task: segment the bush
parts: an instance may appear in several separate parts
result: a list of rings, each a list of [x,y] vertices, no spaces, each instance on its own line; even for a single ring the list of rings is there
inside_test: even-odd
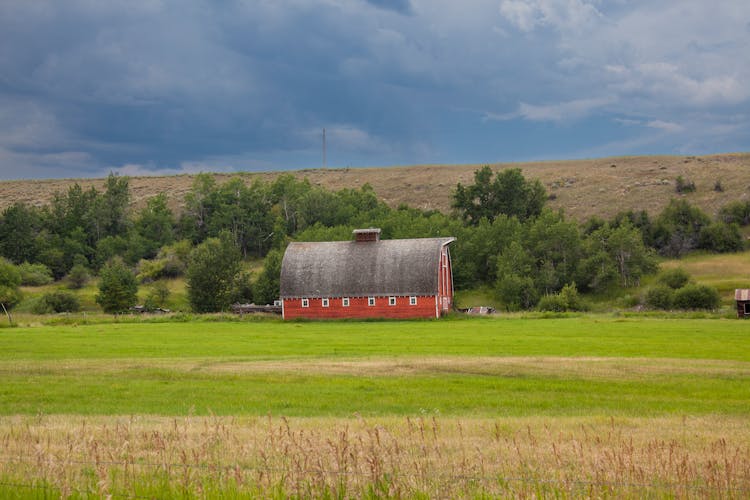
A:
[[[696,188],[695,183],[689,180],[685,180],[682,176],[678,176],[676,180],[676,185],[675,189],[677,193],[682,194],[691,192],[695,192]]]
[[[153,311],[159,308],[164,308],[171,293],[166,283],[162,281],[158,281],[153,284],[145,300],[144,305],[145,309],[149,311]]]
[[[539,298],[532,279],[528,276],[520,276],[513,274],[499,280],[497,290],[500,298],[508,311],[531,308],[538,302]]]
[[[80,304],[78,299],[73,293],[62,290],[56,291],[44,294],[33,306],[32,311],[36,314],[71,312],[76,312],[80,310]]]
[[[735,223],[741,226],[745,226],[750,225],[750,202],[746,201],[734,201],[726,205],[720,209],[718,216],[720,220],[728,224]]]
[[[75,264],[71,269],[67,277],[68,283],[68,287],[72,289],[79,289],[83,287],[88,281],[90,279],[90,275],[88,269],[84,265],[80,264]]]
[[[703,227],[700,232],[699,239],[699,247],[714,252],[722,253],[731,252],[737,252],[742,250],[744,246],[744,242],[738,224],[719,221]]]
[[[564,286],[558,294],[551,294],[543,296],[539,301],[538,308],[541,311],[561,312],[570,311],[583,311],[588,309],[581,299],[576,287],[575,282]]]
[[[669,286],[661,284],[649,289],[646,293],[645,298],[645,303],[649,308],[656,309],[668,310],[672,308],[674,303],[674,290]]]
[[[720,304],[720,297],[718,291],[714,288],[706,285],[694,284],[688,284],[675,292],[674,299],[674,307],[681,309],[704,309],[713,310],[718,308]]]
[[[543,296],[539,301],[538,306],[538,310],[542,311],[555,312],[563,312],[567,310],[566,303],[565,299],[558,294],[549,294]]]
[[[45,264],[33,264],[25,262],[17,266],[17,268],[21,275],[21,285],[26,286],[41,286],[49,284],[54,281],[51,270]]]
[[[672,289],[679,289],[689,283],[690,279],[690,274],[682,268],[674,268],[663,271],[657,278],[658,282]]]

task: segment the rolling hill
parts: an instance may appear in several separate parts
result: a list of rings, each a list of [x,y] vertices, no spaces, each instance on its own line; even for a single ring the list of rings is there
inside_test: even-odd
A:
[[[644,209],[653,214],[661,210],[672,197],[683,196],[712,215],[728,201],[749,199],[750,193],[750,153],[732,153],[703,156],[657,156],[613,157],[596,159],[490,164],[494,169],[521,168],[526,177],[540,179],[550,195],[550,204],[581,221],[595,214],[606,218],[621,210]],[[249,182],[258,179],[269,181],[282,173],[289,173],[329,189],[357,188],[368,182],[380,198],[393,207],[403,203],[423,209],[450,210],[451,197],[457,183],[471,183],[474,171],[482,165],[426,165],[371,168],[313,169],[282,172],[214,174],[219,183],[238,176]],[[35,205],[47,204],[56,192],[65,190],[76,182],[83,186],[103,187],[104,179],[0,180],[0,210],[17,201]],[[162,192],[167,193],[173,208],[179,210],[185,194],[190,190],[193,179],[192,174],[160,177],[133,177],[129,180],[134,206],[140,206],[150,197]],[[697,191],[684,195],[675,193],[675,181],[678,176],[695,183]]]

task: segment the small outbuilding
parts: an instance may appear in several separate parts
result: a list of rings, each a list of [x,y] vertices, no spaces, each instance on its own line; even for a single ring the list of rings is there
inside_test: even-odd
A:
[[[303,318],[437,318],[453,308],[453,283],[451,263],[448,245],[456,239],[452,237],[380,240],[380,228],[354,230],[354,241],[324,242],[290,242],[284,255],[281,268],[280,291],[284,319]]]
[[[750,289],[735,289],[735,302],[736,300],[738,318],[750,318]]]

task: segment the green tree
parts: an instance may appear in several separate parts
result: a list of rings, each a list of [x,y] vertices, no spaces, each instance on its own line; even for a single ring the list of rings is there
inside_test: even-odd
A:
[[[224,232],[220,234],[219,238],[208,238],[191,252],[187,272],[187,285],[189,301],[193,310],[200,313],[226,310],[230,304],[234,279],[240,268],[241,255],[229,233]]]
[[[27,206],[19,201],[5,209],[0,217],[0,255],[5,257],[17,264],[24,262],[35,262],[40,251],[38,236],[42,226],[41,215],[36,208]]]
[[[21,274],[17,267],[8,260],[4,258],[0,257],[0,305],[3,311],[6,315],[10,324],[14,323],[10,313],[10,309],[21,300],[21,293],[19,289],[21,282]]]
[[[679,257],[692,250],[698,248],[701,230],[710,224],[710,218],[698,208],[691,205],[685,200],[678,200],[672,199],[658,217],[654,231],[655,245],[661,254],[672,257]]]
[[[271,304],[275,300],[279,298],[280,286],[280,277],[282,257],[283,255],[280,250],[272,250],[267,255],[264,261],[264,267],[253,286],[253,298],[256,303],[261,304]]]
[[[721,221],[717,221],[701,228],[699,236],[699,248],[719,253],[738,252],[743,250],[744,246],[743,238],[738,223],[728,223]]]
[[[582,255],[581,238],[579,228],[575,222],[567,221],[561,212],[554,212],[547,209],[528,226],[525,247],[535,263],[534,274],[535,283],[538,291],[543,294],[548,294],[559,291],[564,285],[574,281],[579,262]]]
[[[88,281],[90,277],[89,271],[86,267],[81,264],[75,264],[71,269],[67,277],[68,281],[68,287],[72,289],[79,289],[83,287]]]
[[[584,284],[586,289],[598,291],[602,291],[615,284],[625,287],[639,286],[641,276],[656,271],[656,257],[651,249],[645,246],[640,231],[631,225],[629,221],[625,220],[618,227],[612,227],[606,223],[601,227],[588,235],[584,241],[584,253],[586,257],[581,261],[578,272],[580,282]]]
[[[508,310],[527,309],[533,307],[540,298],[532,277],[533,269],[533,261],[518,241],[513,241],[497,258],[497,271],[496,290],[499,297]]]
[[[173,214],[167,203],[167,196],[163,193],[162,193],[147,200],[146,206],[138,213],[134,223],[134,227],[136,232],[142,239],[144,243],[144,258],[150,259],[154,257],[160,248],[173,242],[175,237],[174,233],[175,221]]]
[[[507,169],[495,174],[494,179],[491,167],[485,166],[474,173],[474,184],[465,187],[459,182],[454,193],[453,207],[460,212],[464,220],[473,225],[478,224],[481,219],[485,218],[491,222],[500,214],[515,216],[522,221],[535,217],[540,214],[547,198],[546,191],[539,180],[527,181],[523,176],[520,169]]]
[[[105,312],[114,314],[124,312],[128,310],[136,304],[138,287],[135,276],[132,272],[119,257],[116,257],[103,266],[100,273],[99,288],[99,292],[96,297],[96,301],[102,308]]]

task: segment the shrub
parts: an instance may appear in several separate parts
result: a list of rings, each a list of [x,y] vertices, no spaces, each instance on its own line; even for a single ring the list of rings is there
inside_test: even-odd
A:
[[[498,280],[497,292],[500,298],[504,304],[507,310],[511,311],[521,309],[528,309],[534,306],[538,302],[539,298],[532,279],[528,276],[520,276],[513,274]]]
[[[542,297],[539,302],[538,307],[539,311],[565,312],[566,311],[583,311],[587,309],[586,305],[582,301],[576,287],[575,282],[564,286],[560,292],[556,294],[549,294]]]
[[[558,294],[549,294],[543,296],[539,301],[537,308],[541,311],[558,312],[563,312],[567,310],[566,303],[565,299]]]
[[[750,224],[750,202],[746,201],[733,201],[721,208],[718,215],[719,219],[728,224],[735,223],[741,226],[746,226]]]
[[[68,287],[72,289],[79,289],[83,287],[88,281],[90,279],[90,275],[88,269],[84,265],[80,264],[75,264],[71,269],[67,277]]]
[[[714,288],[706,285],[696,284],[689,284],[679,289],[675,292],[674,299],[674,307],[681,309],[706,309],[710,310],[717,309],[720,304],[720,297],[718,291]]]
[[[682,194],[691,192],[695,192],[696,188],[695,183],[689,180],[685,180],[682,176],[678,176],[676,180],[676,184],[675,189],[677,193]]]
[[[667,310],[671,309],[674,303],[674,290],[669,286],[661,284],[647,290],[645,297],[645,304],[650,308]]]
[[[151,311],[164,307],[171,293],[166,283],[162,281],[156,281],[150,289],[144,303],[145,309]]]
[[[25,262],[17,266],[17,268],[21,275],[21,285],[26,286],[41,286],[49,284],[54,281],[51,270],[45,265],[40,263],[34,264]]]
[[[690,280],[690,274],[682,268],[674,268],[663,271],[658,277],[658,282],[672,289],[679,289],[686,285]]]
[[[700,232],[699,239],[699,247],[711,251],[721,253],[742,251],[744,243],[739,227],[735,222],[730,224],[720,221],[703,227]]]
[[[80,304],[78,299],[72,292],[61,290],[56,291],[44,294],[38,302],[33,306],[32,311],[37,314],[72,312],[76,312],[80,310]]]
[[[723,186],[720,180],[716,180],[714,186],[714,191],[717,192],[723,192],[724,190]]]

